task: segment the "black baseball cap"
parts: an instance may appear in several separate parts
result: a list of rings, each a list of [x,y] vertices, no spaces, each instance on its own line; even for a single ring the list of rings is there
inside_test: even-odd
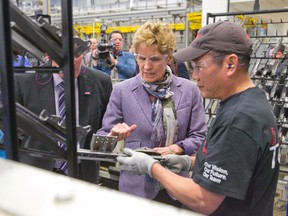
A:
[[[189,46],[183,49],[178,51],[173,54],[174,58],[181,62],[190,61],[198,58],[208,52],[211,51],[226,53],[233,53],[241,55],[251,55],[253,50],[252,49],[252,42],[242,27],[235,23],[227,21],[219,21],[212,24],[207,25],[200,29],[196,37]]]

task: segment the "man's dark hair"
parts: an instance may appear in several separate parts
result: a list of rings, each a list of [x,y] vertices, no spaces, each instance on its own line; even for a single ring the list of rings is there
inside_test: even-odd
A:
[[[286,47],[284,46],[286,45],[280,44],[278,50],[278,52],[280,52],[284,53]]]
[[[123,39],[123,33],[119,30],[115,30],[111,31],[108,38],[109,38],[109,41],[111,39],[112,35],[112,34],[116,33],[121,34],[121,35]]]

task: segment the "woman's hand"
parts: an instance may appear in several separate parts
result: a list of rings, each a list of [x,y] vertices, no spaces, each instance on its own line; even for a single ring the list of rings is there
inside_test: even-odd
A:
[[[184,150],[182,148],[175,144],[172,144],[172,145],[165,147],[157,147],[152,149],[157,152],[163,156],[164,155],[171,154],[175,154],[180,155],[184,154]]]
[[[107,135],[110,136],[115,136],[119,137],[117,139],[118,141],[123,140],[130,136],[133,131],[138,127],[136,126],[138,125],[134,124],[130,126],[129,126],[125,123],[119,123],[116,125],[111,129],[109,134]]]

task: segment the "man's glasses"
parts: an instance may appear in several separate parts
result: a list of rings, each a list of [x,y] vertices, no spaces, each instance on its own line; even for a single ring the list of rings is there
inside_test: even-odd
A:
[[[214,60],[212,59],[207,59],[209,60],[204,60],[197,62],[197,64],[193,61],[191,61],[191,65],[193,69],[193,71],[197,72],[201,72],[209,66],[209,61]]]
[[[135,57],[139,65],[140,64],[144,64],[146,62],[146,58],[150,64],[154,65],[160,63],[163,59],[167,58],[168,55],[166,54],[157,56],[155,55],[156,56],[147,57],[142,55],[136,54],[135,53]]]
[[[191,65],[193,69],[193,72],[201,72],[207,68],[208,66],[209,68],[210,62],[211,60],[212,62],[215,58],[213,59],[208,59],[197,62],[197,64],[193,61],[191,61]],[[237,67],[241,67],[245,65],[245,63],[241,63],[243,64],[238,64]]]

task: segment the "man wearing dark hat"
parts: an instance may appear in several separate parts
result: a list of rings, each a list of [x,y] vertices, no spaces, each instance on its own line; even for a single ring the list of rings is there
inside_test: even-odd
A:
[[[273,215],[273,202],[277,183],[279,168],[279,147],[276,122],[272,113],[270,105],[263,91],[254,85],[249,76],[248,70],[252,44],[248,36],[242,28],[236,24],[226,21],[221,21],[203,27],[189,47],[175,53],[174,57],[180,61],[189,61],[194,68],[192,78],[196,80],[201,93],[205,98],[221,100],[215,119],[210,128],[202,145],[198,151],[194,168],[189,157],[172,155],[164,156],[160,162],[145,154],[128,149],[124,149],[126,156],[118,156],[121,169],[130,171],[136,174],[146,174],[155,179],[176,199],[183,203],[183,205],[199,213],[210,215]],[[193,170],[192,178],[185,178],[176,174],[183,170]]]
[[[102,119],[108,103],[112,89],[112,83],[110,77],[100,71],[86,67],[82,65],[83,53],[85,50],[84,42],[74,34],[74,67],[75,89],[75,96],[76,124],[82,126],[91,125],[91,132],[83,139],[79,143],[79,148],[90,149],[90,143],[92,135],[102,126]],[[66,118],[65,103],[64,73],[48,73],[40,72],[27,74],[21,73],[15,74],[15,100],[38,116],[44,109],[50,113],[60,116],[64,119]],[[38,157],[34,157],[34,155],[30,155],[23,152],[19,156],[21,162],[47,170],[66,175],[68,171],[67,164],[61,160],[54,160],[50,158]],[[88,160],[81,160],[79,163],[79,178],[90,183],[98,183],[98,174],[99,162]],[[51,148],[44,140],[40,142],[32,137],[27,143],[25,138],[21,144],[29,148],[44,151],[51,151]],[[66,149],[64,144],[59,143],[59,146]],[[57,63],[52,61],[53,66],[58,67]]]

